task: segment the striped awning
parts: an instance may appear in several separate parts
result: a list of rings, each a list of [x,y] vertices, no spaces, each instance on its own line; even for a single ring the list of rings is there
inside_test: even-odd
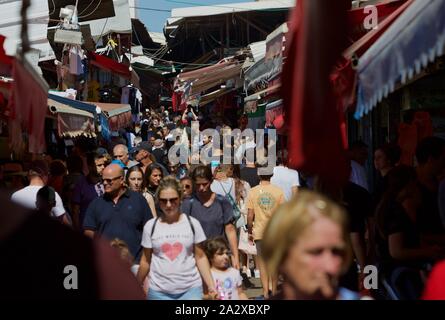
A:
[[[404,84],[418,74],[430,63],[434,62],[436,58],[443,55],[445,51],[445,0],[415,0],[368,51],[361,58],[358,65],[358,79],[357,106],[354,118],[358,119],[371,110],[386,97],[395,90],[397,84]]]

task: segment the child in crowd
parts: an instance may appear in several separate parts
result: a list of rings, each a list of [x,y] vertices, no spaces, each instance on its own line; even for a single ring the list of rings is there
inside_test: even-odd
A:
[[[248,300],[248,298],[244,292],[242,286],[242,278],[238,270],[230,266],[229,248],[228,245],[223,237],[217,237],[207,241],[205,245],[205,251],[211,265],[211,270],[212,276],[215,282],[215,287],[218,294],[217,300]]]
[[[126,242],[120,239],[116,238],[110,242],[110,246],[116,249],[117,250],[120,257],[130,268],[133,274],[136,276],[139,268],[139,264],[134,264],[134,258],[130,252],[129,248]],[[144,292],[147,292],[148,288],[148,277],[147,277],[144,282],[143,289],[144,287]]]

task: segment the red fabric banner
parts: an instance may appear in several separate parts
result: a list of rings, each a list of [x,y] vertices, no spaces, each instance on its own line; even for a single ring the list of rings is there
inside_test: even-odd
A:
[[[289,130],[289,165],[310,174],[317,175],[327,183],[339,186],[347,181],[349,176],[349,167],[343,145],[337,108],[337,104],[330,80],[330,73],[347,45],[347,11],[350,6],[350,1],[300,0],[293,11],[287,40],[288,50],[286,66],[283,70],[282,80],[283,96]]]
[[[93,52],[89,52],[90,59],[90,63],[110,72],[115,73],[125,78],[131,79],[131,73],[128,66],[124,64],[118,62],[105,56],[97,54]]]
[[[18,151],[23,142],[22,135],[20,128],[28,133],[29,141],[29,147],[28,151],[31,153],[44,153],[46,146],[44,132],[45,117],[47,113],[48,105],[47,106],[48,95],[29,72],[21,61],[14,59],[13,66],[13,75],[14,81],[8,107],[11,111],[10,117],[11,121],[10,135],[12,148]]]

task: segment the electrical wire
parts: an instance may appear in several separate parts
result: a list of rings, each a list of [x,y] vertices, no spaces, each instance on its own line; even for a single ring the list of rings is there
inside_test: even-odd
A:
[[[141,7],[131,7],[129,8],[143,10],[153,11],[162,12],[166,12],[170,13],[170,10],[162,9],[153,8]]]
[[[90,16],[95,13],[100,6],[102,2],[102,0],[99,0],[99,2],[95,9],[93,11],[86,15],[82,16],[78,16],[79,20],[81,18],[84,18]]]
[[[108,19],[110,18],[106,18],[106,20],[102,29],[101,34],[99,38],[100,39],[102,39],[103,35],[103,33],[108,22]],[[99,41],[97,41],[96,46],[96,50],[98,47],[98,45]]]
[[[50,0],[52,1],[53,9],[51,13],[49,13],[49,16],[53,15],[55,12],[56,8],[55,1],[54,0]]]
[[[85,7],[83,11],[78,14],[79,16],[83,14],[95,1],[96,0],[92,0],[88,5],[89,6]]]

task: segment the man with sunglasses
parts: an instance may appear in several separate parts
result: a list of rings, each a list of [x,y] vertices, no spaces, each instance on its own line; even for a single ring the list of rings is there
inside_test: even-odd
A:
[[[125,186],[124,169],[116,164],[111,164],[104,169],[102,176],[105,194],[91,202],[86,212],[83,226],[86,235],[92,238],[99,236],[104,237],[110,240],[117,238],[125,241],[137,262],[141,254],[141,244],[143,227],[147,221],[153,217],[150,209],[145,198],[140,194],[130,190]]]

